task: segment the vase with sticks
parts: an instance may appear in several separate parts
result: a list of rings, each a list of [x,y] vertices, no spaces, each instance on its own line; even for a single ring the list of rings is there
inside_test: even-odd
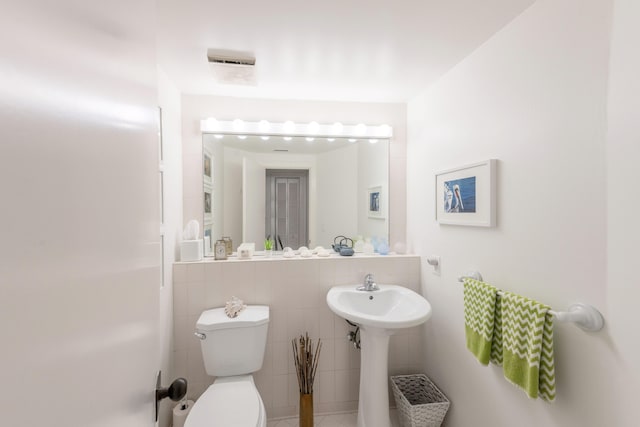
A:
[[[313,417],[313,386],[318,364],[322,344],[319,338],[316,347],[309,337],[307,332],[304,337],[302,335],[297,339],[292,339],[292,344],[294,360],[300,392],[300,402],[299,423],[300,427],[313,427],[314,422]]]

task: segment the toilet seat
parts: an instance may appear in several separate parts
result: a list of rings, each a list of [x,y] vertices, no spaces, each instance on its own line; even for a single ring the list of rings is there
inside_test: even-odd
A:
[[[251,377],[240,377],[235,380],[225,378],[212,384],[200,397],[193,406],[185,422],[185,427],[231,426],[238,427],[262,427],[266,425],[266,416],[263,403]]]

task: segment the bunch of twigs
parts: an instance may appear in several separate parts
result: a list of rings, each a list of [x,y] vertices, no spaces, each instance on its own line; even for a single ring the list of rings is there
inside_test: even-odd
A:
[[[300,335],[299,339],[293,339],[292,344],[294,360],[301,395],[302,394],[311,394],[313,391],[313,386],[318,364],[322,344],[319,338],[314,351],[313,341],[309,337],[308,332],[304,336]]]

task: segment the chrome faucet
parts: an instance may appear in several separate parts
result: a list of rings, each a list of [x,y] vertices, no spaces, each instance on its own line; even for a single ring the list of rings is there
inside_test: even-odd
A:
[[[379,290],[379,288],[375,282],[374,278],[372,274],[367,274],[364,279],[364,284],[356,288],[356,290],[363,291],[374,291]]]

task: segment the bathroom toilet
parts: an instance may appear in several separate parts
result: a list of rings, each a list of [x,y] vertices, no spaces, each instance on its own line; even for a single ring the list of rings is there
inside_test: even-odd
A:
[[[248,306],[234,318],[229,318],[221,307],[203,312],[197,322],[196,334],[201,340],[201,346],[206,372],[217,378],[194,404],[185,422],[185,427],[209,427],[213,426],[244,427],[266,427],[266,411],[262,400],[254,383],[252,373],[259,370],[263,363],[269,319],[269,306]]]

